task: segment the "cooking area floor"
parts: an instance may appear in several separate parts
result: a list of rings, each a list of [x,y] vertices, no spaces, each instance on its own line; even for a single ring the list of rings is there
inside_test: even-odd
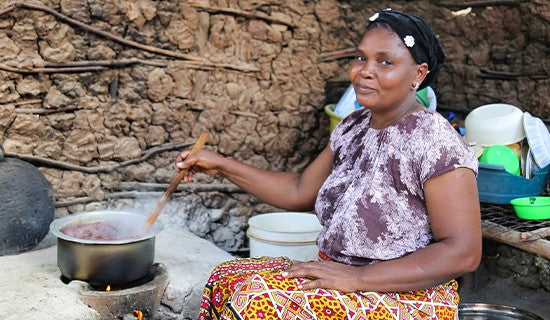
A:
[[[116,306],[96,300],[96,296],[106,296],[102,292],[97,293],[86,289],[86,284],[80,281],[62,281],[57,262],[56,238],[50,233],[35,250],[11,256],[0,256],[0,289],[0,320],[41,319],[96,320],[94,319],[135,320],[131,313],[140,300],[131,298],[126,311],[127,317],[106,318],[101,315],[110,312],[120,316],[124,310],[118,311]],[[203,286],[215,265],[234,257],[213,244],[188,232],[171,227],[177,224],[170,215],[162,216],[166,228],[156,236],[155,263],[159,264],[159,268],[165,268],[167,278],[164,284],[165,290],[159,290],[155,293],[156,288],[139,290],[140,298],[148,301],[157,293],[163,291],[159,309],[154,319],[195,319],[198,311]],[[462,303],[485,303],[512,306],[535,313],[544,319],[550,320],[550,296],[547,291],[528,289],[516,285],[513,279],[506,279],[490,273],[483,263],[479,269],[468,277],[461,279],[460,294]],[[124,300],[123,293],[114,291],[107,296]]]
[[[0,273],[0,286],[3,290],[0,296],[0,319],[6,320],[33,319],[58,319],[79,320],[102,319],[97,312],[87,306],[82,299],[82,282],[75,280],[66,285],[60,278],[60,274],[56,264],[56,246],[51,246],[46,248],[13,256],[0,257],[0,264],[4,272]],[[168,272],[168,284],[162,298],[160,311],[157,315],[157,319],[195,319],[201,292],[209,272],[217,263],[232,258],[229,254],[204,240],[187,233],[164,232],[159,235],[157,245],[157,261],[165,265]],[[468,280],[461,282],[461,302],[484,303],[498,304],[516,307],[535,313],[544,319],[550,319],[550,297],[547,292],[518,287],[511,279],[503,279],[490,274],[482,265]],[[129,317],[120,319],[138,319]],[[87,292],[88,297],[94,293]]]
[[[0,319],[5,320],[38,319],[55,319],[82,320],[111,319],[96,311],[109,312],[107,304],[97,301],[97,295],[106,295],[87,290],[87,284],[80,281],[72,281],[67,284],[63,282],[56,260],[57,256],[56,247],[49,236],[43,240],[45,248],[10,256],[0,256],[0,265],[3,272],[0,273]],[[157,236],[156,245],[155,262],[166,268],[168,277],[166,288],[163,293],[156,319],[194,319],[198,311],[203,286],[213,268],[221,262],[232,258],[232,256],[209,242],[190,233],[166,229]],[[155,294],[154,289],[148,290],[140,290],[139,295]],[[118,313],[114,319],[138,319],[134,317],[128,317]],[[131,315],[135,306],[129,303],[126,314]],[[111,291],[108,296],[121,298],[117,291]],[[96,309],[89,308],[83,301],[87,301],[89,305],[95,305]],[[137,294],[133,299],[137,301],[139,298]]]

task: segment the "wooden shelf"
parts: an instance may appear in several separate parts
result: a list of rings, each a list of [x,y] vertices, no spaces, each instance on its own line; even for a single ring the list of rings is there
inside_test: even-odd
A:
[[[522,220],[517,217],[511,205],[501,205],[481,203],[481,213],[483,237],[489,239],[494,240],[518,248],[527,252],[533,253],[550,260],[550,220]]]

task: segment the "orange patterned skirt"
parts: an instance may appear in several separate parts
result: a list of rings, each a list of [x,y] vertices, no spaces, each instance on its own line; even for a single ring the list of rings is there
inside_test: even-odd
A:
[[[281,272],[292,264],[291,260],[285,258],[260,257],[233,260],[220,264],[212,273],[205,287],[198,318],[200,320],[215,319],[245,319],[249,320],[264,319],[304,320],[309,319],[451,319],[458,319],[458,284],[455,280],[429,289],[404,292],[366,292],[346,293],[336,290],[318,289],[305,291],[298,289],[298,285],[309,280],[306,279],[286,279],[281,276]]]

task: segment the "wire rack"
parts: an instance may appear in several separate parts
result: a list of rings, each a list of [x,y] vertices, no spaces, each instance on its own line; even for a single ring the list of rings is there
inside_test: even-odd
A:
[[[481,220],[488,221],[518,232],[531,232],[543,228],[550,227],[550,220],[523,220],[518,218],[514,210],[512,205],[501,205],[486,203],[481,203]]]

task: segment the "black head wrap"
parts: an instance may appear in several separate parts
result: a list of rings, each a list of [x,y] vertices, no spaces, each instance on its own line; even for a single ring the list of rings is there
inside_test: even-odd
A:
[[[430,26],[422,19],[414,15],[400,12],[389,9],[385,9],[374,14],[369,20],[371,21],[367,27],[367,30],[371,29],[380,24],[386,24],[398,35],[411,54],[417,64],[427,63],[428,67],[428,73],[422,83],[420,84],[419,89],[425,88],[436,79],[445,59],[445,55]]]

